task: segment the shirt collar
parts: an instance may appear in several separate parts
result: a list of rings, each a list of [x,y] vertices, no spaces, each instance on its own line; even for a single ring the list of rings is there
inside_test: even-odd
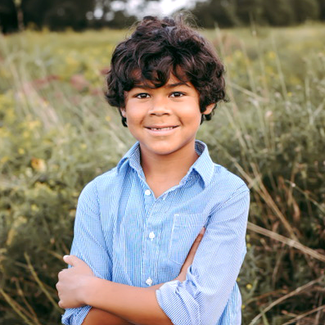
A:
[[[207,146],[204,142],[197,140],[196,139],[195,146],[196,152],[197,152],[199,156],[198,158],[192,166],[191,169],[195,170],[201,177],[204,183],[204,187],[208,186],[212,179],[214,172],[214,164],[209,154],[209,152]]]
[[[194,169],[202,179],[205,187],[210,183],[213,176],[214,170],[214,164],[209,154],[208,149],[205,143],[196,139],[195,146],[196,152],[198,153],[199,157],[191,167],[188,172],[186,176],[189,176]],[[124,164],[128,163],[131,167],[137,171],[139,175],[143,175],[143,171],[140,162],[140,149],[139,142],[136,142],[129,150],[120,161],[117,166],[118,173]]]
[[[117,166],[118,173],[123,165],[128,162],[130,166],[136,170],[136,171],[140,172],[142,169],[140,162],[140,149],[139,142],[136,142],[127,152],[120,161]]]

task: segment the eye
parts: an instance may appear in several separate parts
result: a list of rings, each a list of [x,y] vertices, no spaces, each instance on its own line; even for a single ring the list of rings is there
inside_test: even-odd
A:
[[[182,92],[180,92],[176,91],[178,92],[173,92],[171,95],[172,98],[184,97],[182,96],[186,95]]]
[[[148,98],[151,96],[147,93],[138,93],[140,94],[136,94],[135,97],[139,99],[143,99]]]

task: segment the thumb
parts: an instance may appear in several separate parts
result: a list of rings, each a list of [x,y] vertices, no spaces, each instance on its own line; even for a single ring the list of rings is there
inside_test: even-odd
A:
[[[67,255],[63,256],[63,258],[64,262],[72,266],[76,266],[82,262],[82,260],[81,260],[77,257],[73,255]]]

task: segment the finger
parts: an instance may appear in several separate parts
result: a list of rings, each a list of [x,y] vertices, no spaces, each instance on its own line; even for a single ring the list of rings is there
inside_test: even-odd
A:
[[[66,270],[68,269],[62,269],[58,274],[58,280],[59,280],[59,282],[62,277],[65,271]],[[56,283],[58,284],[60,282]]]
[[[195,254],[202,239],[205,232],[205,228],[203,227],[193,243],[191,248],[190,253],[191,254],[195,255]]]
[[[204,226],[196,238],[189,252],[185,262],[184,264],[188,265],[192,264],[195,254],[203,237],[205,230]]]
[[[197,242],[197,240],[201,241],[201,239],[202,239],[205,232],[205,227],[202,227],[202,228],[196,239]]]
[[[63,256],[63,258],[64,262],[72,266],[76,266],[81,263],[83,263],[83,261],[77,257],[73,255],[67,255]]]

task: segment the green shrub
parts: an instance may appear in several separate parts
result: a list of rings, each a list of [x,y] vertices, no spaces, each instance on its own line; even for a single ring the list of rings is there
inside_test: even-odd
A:
[[[297,74],[295,84],[290,84],[291,72],[284,73],[282,67],[288,61],[282,61],[280,52],[263,53],[263,44],[258,44],[259,52],[254,61],[242,51],[236,55],[246,61],[248,77],[244,79],[245,86],[241,88],[241,80],[237,79],[236,70],[230,72],[229,81],[235,89],[230,89],[231,102],[220,108],[212,122],[201,135],[207,142],[214,160],[228,167],[245,179],[251,189],[252,202],[251,203],[247,258],[240,276],[244,305],[244,324],[282,324],[293,319],[300,314],[314,310],[310,315],[306,315],[301,324],[311,324],[316,318],[322,324],[325,320],[325,312],[316,308],[322,305],[322,293],[325,283],[323,273],[325,258],[325,235],[324,231],[325,213],[324,197],[325,191],[325,155],[324,151],[325,135],[325,57],[324,52],[310,53],[301,58],[303,63],[299,67],[302,79]],[[264,65],[264,71],[275,61],[273,85],[263,71],[254,67],[257,60]],[[261,80],[260,86],[256,84],[256,80]],[[278,234],[285,236],[279,240]],[[272,61],[268,63],[271,54]],[[259,316],[252,320],[261,311]]]
[[[238,30],[206,33],[221,54],[227,67],[229,103],[220,105],[212,121],[204,123],[198,136],[208,143],[212,157],[246,180],[251,189],[251,204],[250,221],[247,235],[248,251],[244,266],[238,280],[243,296],[243,324],[308,324],[325,322],[323,294],[324,290],[325,204],[325,154],[323,149],[325,140],[325,55],[322,41],[325,37],[322,27],[305,26],[298,29],[263,29],[258,31]],[[102,93],[103,74],[109,63],[109,57],[114,45],[122,36],[121,31],[78,34],[27,33],[0,39],[0,324],[54,325],[59,323],[61,311],[57,306],[55,286],[58,271],[65,266],[60,257],[68,252],[71,244],[76,203],[82,187],[95,176],[113,167],[134,141],[121,125],[118,114],[105,103]]]

